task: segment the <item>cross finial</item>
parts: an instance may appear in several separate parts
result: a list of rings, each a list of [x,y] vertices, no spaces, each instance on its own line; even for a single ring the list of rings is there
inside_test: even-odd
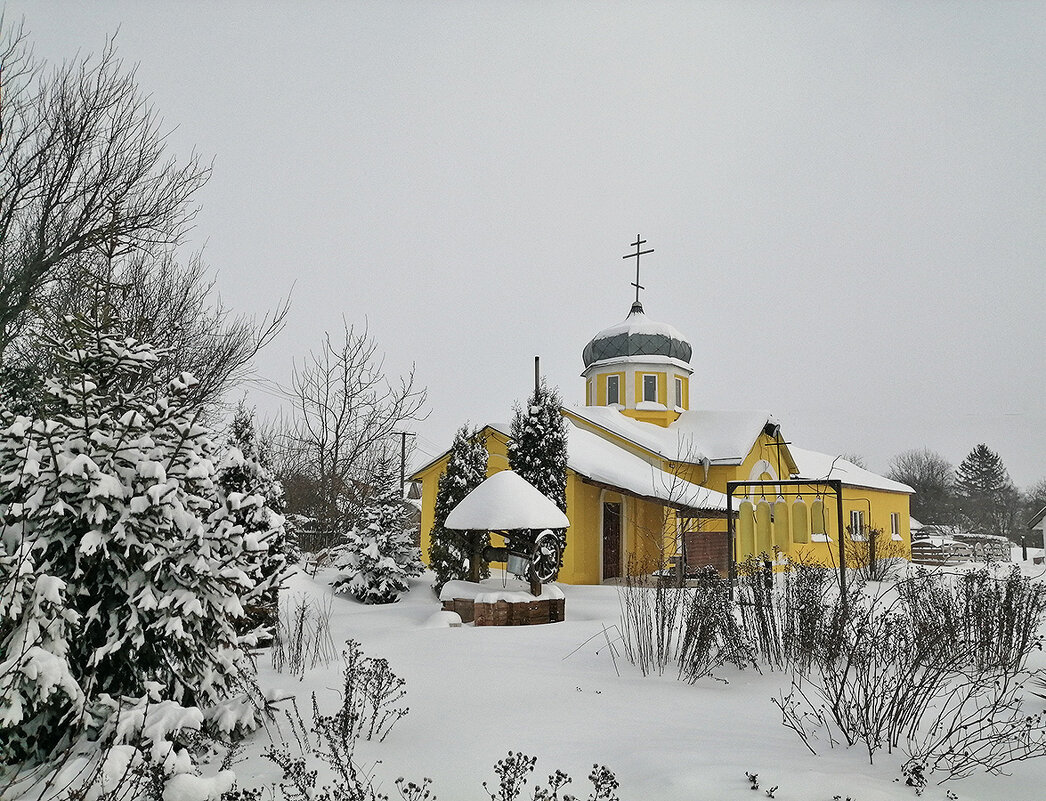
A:
[[[636,277],[635,282],[630,284],[636,288],[636,297],[633,310],[643,311],[640,303],[639,296],[640,290],[645,288],[640,283],[640,270],[639,263],[641,255],[645,255],[653,252],[653,249],[644,250],[640,250],[641,245],[646,244],[646,240],[642,240],[638,233],[636,241],[630,245],[635,248],[635,252],[623,256],[623,259],[636,258]]]

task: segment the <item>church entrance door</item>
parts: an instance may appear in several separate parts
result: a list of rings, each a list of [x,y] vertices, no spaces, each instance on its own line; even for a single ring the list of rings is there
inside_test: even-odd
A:
[[[621,562],[621,503],[605,502],[603,506],[602,547],[602,576],[603,580],[620,577],[622,575]]]

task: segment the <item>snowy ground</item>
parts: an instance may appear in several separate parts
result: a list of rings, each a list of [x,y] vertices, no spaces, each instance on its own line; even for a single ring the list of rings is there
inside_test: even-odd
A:
[[[898,780],[903,755],[879,753],[871,766],[863,750],[820,744],[818,756],[811,755],[795,734],[781,726],[779,711],[770,701],[789,680],[784,673],[721,669],[723,682],[707,679],[690,686],[670,676],[645,678],[620,656],[615,662],[603,640],[603,627],[613,631],[619,620],[618,592],[614,587],[565,586],[567,621],[552,625],[505,628],[433,628],[425,625],[439,608],[426,574],[398,604],[366,607],[339,595],[330,600],[332,637],[338,644],[351,637],[361,642],[366,655],[386,657],[394,671],[407,680],[409,715],[398,723],[383,744],[361,742],[356,757],[374,770],[383,791],[396,800],[395,778],[432,778],[435,795],[444,801],[487,798],[480,783],[493,780],[492,766],[511,749],[538,757],[537,777],[561,768],[575,778],[569,790],[583,798],[589,793],[586,777],[594,762],[605,764],[617,774],[623,801],[765,799],[764,790],[777,784],[778,801],[830,801],[837,796],[862,801],[915,798],[915,791]],[[949,790],[963,800],[1039,801],[1046,793],[1046,759],[1013,765],[1011,776],[981,776],[927,787],[922,798],[944,800]],[[310,692],[316,691],[326,714],[336,710],[340,659],[307,674],[303,682],[275,672],[264,654],[259,663],[261,683],[296,693],[302,714],[308,718]],[[247,787],[277,778],[275,766],[257,756],[269,740],[261,733],[249,743],[235,769]],[[299,573],[288,582],[291,598],[310,596],[326,604],[333,574],[321,571],[315,580]],[[745,778],[746,771],[759,774],[762,789],[754,794]],[[1046,658],[1036,652],[1031,666],[1046,668]],[[1029,575],[1042,574],[1042,566],[1023,565]],[[1040,711],[1046,702],[1029,703],[1029,710]]]

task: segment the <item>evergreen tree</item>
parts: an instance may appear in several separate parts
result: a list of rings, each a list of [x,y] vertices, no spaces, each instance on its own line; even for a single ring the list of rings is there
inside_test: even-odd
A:
[[[408,579],[420,575],[423,569],[418,548],[415,544],[416,529],[412,525],[410,512],[404,503],[399,490],[399,484],[388,474],[378,476],[378,491],[373,493],[362,508],[346,538],[345,544],[339,547],[334,565],[344,573],[333,582],[334,591],[349,592],[365,604],[381,604],[395,602],[409,587]]]
[[[236,624],[253,589],[264,551],[256,548],[217,487],[215,466],[221,455],[209,431],[183,401],[196,381],[186,373],[171,382],[166,394],[158,394],[152,371],[158,357],[149,345],[109,334],[101,324],[67,317],[60,333],[48,339],[57,361],[56,375],[46,380],[48,418],[33,418],[12,412],[0,401],[0,648],[0,762],[42,755],[90,727],[107,725],[121,703],[169,701],[217,715],[219,703],[236,695],[250,669]]]
[[[543,379],[528,400],[526,409],[515,406],[508,451],[510,468],[533,485],[557,505],[560,510],[566,513],[566,475],[567,459],[566,424],[561,413],[562,402],[557,390],[551,390]],[[524,551],[530,551],[538,531],[528,531],[517,534],[513,539],[512,548]],[[562,554],[566,545],[566,530],[555,531],[560,541]]]
[[[245,600],[246,615],[241,624],[242,633],[254,631],[262,643],[271,641],[278,614],[278,589],[287,569],[287,545],[284,521],[281,516],[284,506],[283,485],[272,475],[269,448],[257,435],[253,414],[241,401],[235,412],[228,437],[226,453],[218,469],[217,479],[230,514],[254,548],[264,549],[252,593]]]
[[[470,431],[467,423],[456,433],[446,471],[439,478],[435,503],[434,520],[430,535],[430,566],[436,577],[434,588],[437,594],[448,581],[469,578],[478,580],[489,576],[489,567],[485,561],[476,557],[489,542],[489,532],[449,530],[444,527],[447,516],[463,499],[485,479],[488,456],[485,444],[478,431]]]
[[[976,532],[1009,537],[1014,531],[1014,523],[1018,494],[1000,457],[984,444],[980,444],[969,453],[956,470],[956,487],[960,512],[964,520]]]

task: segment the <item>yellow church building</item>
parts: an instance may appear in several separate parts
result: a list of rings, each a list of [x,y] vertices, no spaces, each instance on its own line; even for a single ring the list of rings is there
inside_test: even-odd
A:
[[[799,448],[785,440],[779,422],[766,411],[715,411],[690,408],[691,345],[675,327],[648,318],[638,298],[624,321],[597,333],[583,349],[585,403],[561,408],[567,424],[567,515],[570,521],[559,581],[574,584],[596,584],[620,579],[626,571],[649,572],[685,566],[689,572],[710,563],[726,575],[731,558],[740,561],[752,554],[765,554],[781,565],[789,559],[838,566],[840,537],[849,567],[868,559],[869,532],[874,532],[879,555],[910,557],[909,500],[912,489],[839,458]],[[421,549],[427,561],[438,481],[449,460],[449,450],[421,468],[411,477],[422,486]],[[489,425],[482,429],[489,455],[488,475],[508,468],[508,426]],[[794,482],[747,487],[727,500],[728,481]],[[841,517],[836,496],[817,481],[841,481]],[[727,534],[734,529],[733,549]]]

